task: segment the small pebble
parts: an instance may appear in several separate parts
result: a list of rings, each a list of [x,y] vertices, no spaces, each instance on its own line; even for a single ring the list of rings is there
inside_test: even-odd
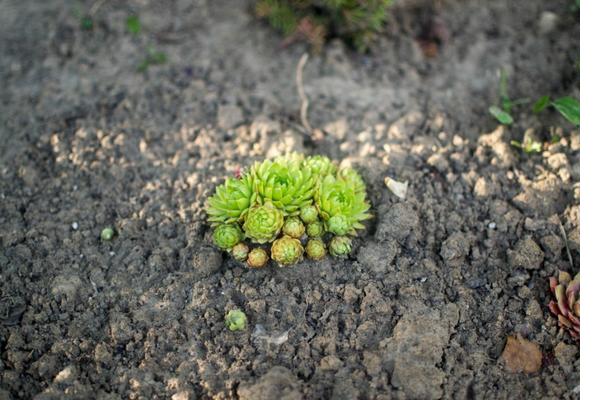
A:
[[[495,227],[497,226],[495,222],[491,222],[488,224],[488,228],[493,229],[497,228]]]
[[[71,226],[73,230],[77,230],[79,226],[77,222],[73,222],[71,225]]]
[[[115,256],[116,253],[114,251],[110,251],[109,254],[111,256]]]

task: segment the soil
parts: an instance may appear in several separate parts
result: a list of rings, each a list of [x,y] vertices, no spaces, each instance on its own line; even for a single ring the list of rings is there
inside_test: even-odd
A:
[[[306,136],[300,124],[294,69],[307,47],[299,43],[283,47],[279,34],[251,16],[251,2],[197,0],[100,2],[91,31],[80,27],[80,15],[94,4],[75,0],[34,2],[10,0],[0,2],[0,198],[0,399],[35,398],[310,399],[579,398],[579,344],[560,331],[548,310],[548,278],[560,270],[579,271],[579,132],[551,110],[535,115],[528,106],[514,111],[515,125],[500,128],[486,110],[498,101],[499,70],[507,71],[511,98],[579,95],[579,17],[569,1],[537,0],[522,2],[483,0],[397,3],[385,33],[368,54],[357,54],[335,40],[309,59],[303,74],[309,103],[309,121],[319,132]],[[211,247],[203,204],[223,178],[259,159],[293,150],[326,155],[359,168],[366,181],[376,217],[355,241],[349,259],[305,262],[290,268],[248,269]],[[541,370],[530,374],[509,372],[500,358],[508,337],[515,334],[539,345],[544,355]],[[224,327],[224,314],[232,308],[242,308],[250,318],[247,331],[231,332]],[[544,142],[543,153],[527,155],[509,144],[511,140],[522,140],[524,132]],[[151,47],[166,54],[166,63],[136,71]],[[408,183],[406,200],[398,199],[383,183],[386,176]],[[126,31],[125,18],[139,14],[143,30],[137,35]],[[101,241],[98,234],[108,225],[118,233],[110,242]]]

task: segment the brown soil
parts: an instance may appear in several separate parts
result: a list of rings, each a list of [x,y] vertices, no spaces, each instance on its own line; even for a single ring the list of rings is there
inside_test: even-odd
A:
[[[579,96],[579,17],[566,1],[449,1],[396,8],[386,33],[368,54],[360,56],[334,41],[310,59],[304,72],[311,124],[323,132],[322,138],[303,135],[293,73],[305,46],[298,44],[282,48],[280,36],[251,16],[250,2],[196,0],[105,2],[95,15],[93,30],[82,30],[77,11],[91,8],[92,1],[0,2],[0,372],[0,399],[137,398],[342,399],[579,398],[579,351],[577,343],[560,333],[548,309],[548,277],[560,270],[579,271],[579,132],[550,110],[536,116],[525,106],[514,113],[516,124],[500,129],[486,109],[498,101],[498,73],[507,70],[511,97]],[[203,203],[222,179],[255,160],[292,150],[327,155],[357,167],[365,177],[376,217],[357,240],[350,259],[309,262],[283,269],[247,270],[210,246]],[[518,335],[542,346],[542,370],[531,374],[508,372],[500,358],[508,336]],[[508,144],[527,130],[545,143],[544,153],[527,155]],[[229,332],[224,325],[224,314],[234,306],[246,311],[250,324],[245,332]],[[166,53],[169,60],[142,73],[135,71],[150,46]],[[406,201],[399,200],[382,184],[386,175],[409,183]],[[448,33],[434,50],[422,40],[440,23]],[[137,36],[127,32],[124,21],[129,14],[140,15],[142,30]],[[110,243],[99,240],[100,230],[110,224],[118,234]]]

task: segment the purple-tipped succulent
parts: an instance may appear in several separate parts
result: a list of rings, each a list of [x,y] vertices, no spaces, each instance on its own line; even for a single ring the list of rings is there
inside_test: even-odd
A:
[[[550,277],[550,289],[556,299],[550,302],[548,306],[551,312],[557,317],[560,328],[566,330],[574,339],[579,340],[580,330],[580,277],[579,272],[573,279],[569,273],[563,271],[559,271],[558,277]]]

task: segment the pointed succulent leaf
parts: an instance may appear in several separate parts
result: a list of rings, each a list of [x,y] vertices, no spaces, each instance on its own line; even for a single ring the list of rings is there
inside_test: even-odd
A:
[[[224,223],[231,223],[241,221],[256,197],[253,188],[253,181],[251,175],[247,175],[239,179],[229,178],[221,185],[217,187],[214,195],[208,198],[206,210],[208,215],[208,220],[213,226]]]

